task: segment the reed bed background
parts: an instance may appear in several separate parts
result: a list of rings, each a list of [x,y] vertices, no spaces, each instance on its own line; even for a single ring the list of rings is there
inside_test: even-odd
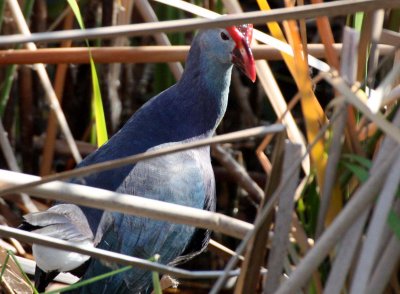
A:
[[[399,48],[400,0],[276,1],[199,0],[195,1],[157,0],[79,1],[80,14],[74,8],[75,1],[27,1],[5,0],[0,2],[0,143],[2,154],[0,160],[0,234],[1,288],[4,293],[35,293],[28,276],[34,272],[29,248],[32,242],[76,251],[121,264],[121,270],[129,270],[129,266],[139,266],[164,275],[161,284],[166,293],[352,293],[400,293],[400,208],[399,191],[400,173]],[[70,177],[115,167],[178,150],[173,148],[142,154],[80,170],[72,170],[77,163],[115,132],[148,99],[176,82],[180,77],[191,40],[197,28],[218,27],[242,23],[255,23],[253,50],[257,63],[257,82],[251,85],[238,71],[233,71],[228,110],[215,138],[195,144],[212,144],[212,155],[217,184],[217,214],[61,182]],[[71,243],[16,230],[23,214],[48,208],[54,199],[207,228],[214,232],[207,252],[179,268],[96,249],[83,248]],[[73,276],[61,275],[52,289],[61,289],[77,281]],[[168,288],[167,274],[180,280],[178,289]],[[196,147],[188,144],[178,147],[182,149]]]

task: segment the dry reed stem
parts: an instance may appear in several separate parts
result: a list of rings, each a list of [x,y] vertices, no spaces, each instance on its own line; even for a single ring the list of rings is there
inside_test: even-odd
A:
[[[24,293],[28,294],[33,293],[32,288],[24,278],[21,272],[15,262],[11,257],[7,251],[2,248],[0,250],[0,266],[4,271],[1,278],[0,282],[0,286],[2,293],[7,294],[15,294]],[[5,262],[8,257],[7,265],[5,267]]]
[[[340,74],[346,81],[349,85],[353,85],[357,81],[358,69],[359,71],[357,62],[358,56],[358,50],[360,34],[358,31],[345,25],[343,33],[343,43],[340,68]],[[347,111],[347,123],[345,131],[345,143],[348,145],[350,152],[355,153],[360,155],[364,155],[364,153],[357,136],[356,135],[357,124],[356,119],[356,114],[353,106],[348,104]],[[336,96],[338,95],[337,91],[335,91]]]
[[[360,34],[360,38],[358,46],[357,67],[357,75],[356,80],[360,82],[360,83],[364,81],[366,69],[366,62],[368,54],[370,44],[371,40],[371,33],[373,24],[372,20],[373,16],[373,11],[369,12],[366,12],[364,15],[362,26]]]
[[[14,238],[9,238],[9,242],[10,242],[12,246],[8,246],[14,248],[11,250],[15,253],[19,253],[17,254],[24,256],[26,255],[26,252],[22,245],[19,241]],[[9,226],[6,220],[2,215],[0,219],[0,224],[5,226]],[[6,243],[5,241],[4,243]]]
[[[298,24],[300,32],[302,47],[304,54],[305,61],[308,65],[308,55],[309,57],[307,42],[308,44],[306,21],[305,19],[302,19],[298,20],[299,24]],[[298,0],[297,2],[297,6],[303,6],[304,4],[304,0]],[[294,5],[289,6],[289,5],[286,4],[286,7],[294,7]],[[290,3],[289,1],[285,1],[286,3]],[[320,19],[321,18],[316,18],[318,23],[318,19]]]
[[[57,32],[36,33],[29,36],[18,35],[4,36],[0,37],[0,46],[19,43],[36,42],[53,42],[67,39],[76,40],[99,38],[111,38],[122,35],[131,36],[137,36],[150,35],[162,32],[166,33],[170,32],[185,31],[217,27],[225,27],[233,25],[251,23],[256,24],[260,24],[273,21],[281,21],[291,19],[295,20],[300,19],[313,18],[321,16],[328,16],[347,15],[359,11],[373,11],[379,9],[397,8],[400,4],[400,0],[360,0],[356,1],[352,0],[340,0],[326,3],[275,9],[267,13],[259,11],[243,13],[225,16],[214,20],[194,19],[175,20],[143,24],[135,24],[122,26],[106,27],[82,30],[72,30]]]
[[[154,200],[132,195],[119,193],[87,186],[56,181],[30,188],[27,191],[31,194],[43,199],[51,199],[66,203],[73,203],[84,206],[93,207],[104,210],[110,210],[128,214],[168,221],[206,228],[222,232],[236,238],[241,238],[252,228],[251,224],[220,214],[161,201]],[[0,170],[0,183],[3,185],[17,185],[34,181],[38,179],[38,177],[20,173],[16,173],[4,170]]]
[[[391,30],[385,29],[383,29],[380,41],[386,44],[394,46],[398,48],[400,45],[400,33]]]
[[[253,233],[253,237],[249,241],[246,248],[245,259],[241,267],[241,271],[235,289],[235,293],[242,293],[245,291],[252,293],[256,292],[257,286],[259,282],[259,268],[263,266],[269,238],[269,234],[274,215],[274,211],[271,211],[260,223],[257,229]],[[282,179],[282,166],[284,158],[285,146],[285,137],[282,133],[277,139],[272,157],[272,169],[265,190],[265,195],[259,207],[257,218],[258,219],[262,210],[266,207],[266,204],[270,204],[270,199]],[[276,206],[274,202],[272,206]]]
[[[256,150],[256,154],[264,170],[267,175],[270,175],[271,169],[272,167],[270,162],[268,158],[264,152],[265,149],[271,141],[273,139],[274,135],[267,135],[263,140],[257,148]],[[285,116],[292,111],[292,110],[300,100],[301,96],[299,92],[289,101],[287,105],[287,109],[281,114],[275,122],[276,123],[281,123]],[[323,76],[319,73],[317,76],[312,79],[313,84],[316,84],[322,80]]]
[[[235,255],[235,251],[231,250],[231,249],[212,239],[211,238],[208,244],[207,250],[209,250],[212,252],[214,252],[227,258],[232,256]],[[238,258],[243,261],[244,259],[243,255]]]
[[[346,126],[347,118],[347,106],[345,102],[340,105],[336,106],[335,111],[339,113],[339,117],[333,124],[332,129],[333,133],[333,137],[329,148],[329,152],[325,171],[324,182],[321,193],[319,210],[318,213],[318,217],[317,226],[315,234],[317,239],[321,235],[323,231],[325,226],[325,222],[329,208],[331,203],[332,197],[339,197],[342,195],[333,195],[336,180],[338,164],[340,159],[343,140],[344,131]]]
[[[289,139],[294,143],[301,144],[303,149],[303,154],[305,150],[305,143],[304,138],[297,125],[291,113],[290,112],[286,113],[288,108],[288,107],[276,81],[273,73],[268,65],[265,61],[256,61],[257,71],[261,73],[258,77],[274,109],[274,110],[278,117],[282,117],[282,123],[287,126],[287,131]],[[310,170],[310,164],[308,156],[302,164],[305,174],[309,174]],[[286,114],[283,116],[284,112]]]
[[[56,174],[51,175],[32,182],[21,185],[6,187],[0,190],[0,195],[8,194],[53,181],[58,180],[63,180],[111,169],[148,159],[163,155],[186,150],[208,145],[220,143],[232,142],[255,137],[264,136],[267,134],[283,132],[286,128],[282,125],[277,124],[263,127],[257,127],[203,139],[187,143],[175,145],[130,156],[122,158],[99,163],[84,167],[82,167]]]
[[[272,165],[270,161],[264,151],[273,138],[275,136],[271,135],[267,135],[259,145],[256,150],[256,154],[261,165],[263,169],[267,176],[269,176],[271,175]]]
[[[158,63],[178,61],[185,61],[190,47],[183,45],[176,45],[172,46],[158,46],[122,47],[118,46],[110,47],[97,47],[91,48],[93,59],[98,63]],[[74,47],[70,48],[44,48],[33,51],[28,49],[8,50],[0,50],[0,64],[4,65],[9,64],[32,64],[36,63],[53,64],[67,63],[80,64],[89,63],[89,58],[87,48],[83,47]],[[282,60],[282,55],[279,50],[270,45],[256,44],[252,46],[252,51],[255,59],[268,60]],[[326,58],[323,44],[308,44],[307,47],[309,54],[317,58]],[[382,44],[378,45],[380,55],[385,56],[393,53],[393,46]],[[337,43],[332,45],[337,53],[340,54],[342,50],[342,43]]]
[[[275,292],[278,289],[282,275],[283,266],[283,262],[287,253],[289,242],[289,234],[291,226],[295,192],[297,185],[300,170],[298,170],[296,174],[287,183],[279,198],[278,210],[276,214],[274,234],[267,264],[268,276],[264,285],[264,293],[271,294]],[[282,174],[283,173],[288,170],[292,163],[300,157],[301,153],[301,149],[299,145],[286,143],[284,157]]]
[[[302,152],[304,155],[305,149],[305,143],[304,138],[300,130],[295,121],[291,112],[288,112],[289,107],[288,106],[275,78],[274,74],[266,61],[257,61],[256,64],[258,75],[259,80],[264,89],[267,96],[275,112],[278,117],[282,117],[282,123],[287,126],[287,133],[290,140],[294,143],[300,144],[302,147]],[[308,156],[303,160],[302,164],[304,172],[307,176],[310,172],[310,160]]]

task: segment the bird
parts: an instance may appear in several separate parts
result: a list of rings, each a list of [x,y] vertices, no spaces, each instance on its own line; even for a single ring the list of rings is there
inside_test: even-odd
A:
[[[133,114],[123,127],[102,146],[88,156],[79,164],[78,168],[98,163],[213,136],[226,111],[233,64],[254,82],[256,78],[255,63],[250,46],[253,28],[251,24],[201,30],[196,34],[192,42],[181,79],[174,85],[152,98]],[[67,240],[73,236],[86,245],[147,259],[159,254],[159,263],[173,265],[183,262],[204,251],[210,238],[210,231],[184,225],[87,207],[61,203],[54,206],[47,211],[25,216],[22,228],[28,230]],[[214,177],[209,146],[198,148],[165,155],[136,163],[70,180],[75,183],[211,211],[215,211],[216,202]],[[134,268],[128,271],[80,288],[77,293],[150,293],[152,289],[150,271]],[[36,245],[33,254],[37,261],[36,279],[42,291],[58,272],[72,270],[63,266],[46,266],[46,247]],[[119,267],[87,256],[77,254],[73,263],[83,270],[83,280],[102,274]],[[76,215],[83,216],[77,221]]]

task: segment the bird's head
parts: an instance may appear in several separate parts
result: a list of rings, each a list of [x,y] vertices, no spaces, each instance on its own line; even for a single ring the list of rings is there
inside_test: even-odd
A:
[[[245,25],[232,26],[225,29],[216,29],[207,31],[207,33],[202,35],[201,40],[201,47],[206,50],[219,62],[229,64],[233,64],[239,68],[248,78],[254,82],[256,78],[255,64],[252,52],[250,48],[250,44],[252,39],[253,25],[249,24]]]

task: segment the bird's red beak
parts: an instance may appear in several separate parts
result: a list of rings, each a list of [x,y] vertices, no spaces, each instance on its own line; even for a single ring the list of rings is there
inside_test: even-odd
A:
[[[250,48],[250,44],[252,40],[253,28],[253,24],[248,24],[244,25],[233,26],[226,28],[229,33],[234,41],[235,41],[236,45],[232,53],[232,60],[233,64],[237,66],[253,83],[256,79],[256,71],[255,64],[252,52]]]

